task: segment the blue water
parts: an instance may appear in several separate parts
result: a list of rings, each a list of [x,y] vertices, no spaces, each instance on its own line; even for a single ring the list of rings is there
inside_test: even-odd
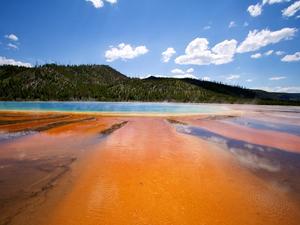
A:
[[[107,112],[130,113],[183,113],[181,114],[189,113],[193,114],[202,113],[209,113],[218,112],[226,110],[226,106],[221,106],[206,104],[197,104],[175,103],[139,103],[117,102],[16,102],[12,101],[8,102],[0,102],[0,110],[20,110],[53,111],[81,112]]]

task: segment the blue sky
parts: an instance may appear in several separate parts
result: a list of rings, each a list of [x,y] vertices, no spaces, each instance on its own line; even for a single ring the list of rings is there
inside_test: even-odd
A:
[[[107,64],[130,76],[143,77],[151,75],[181,77],[195,77],[199,79],[214,80],[232,84],[236,84],[251,88],[260,88],[273,91],[300,92],[300,0],[212,0],[208,1],[192,0],[179,1],[169,0],[66,0],[29,0],[25,1],[15,0],[0,0],[1,11],[0,18],[0,64],[22,64],[27,66],[55,62],[62,64]]]

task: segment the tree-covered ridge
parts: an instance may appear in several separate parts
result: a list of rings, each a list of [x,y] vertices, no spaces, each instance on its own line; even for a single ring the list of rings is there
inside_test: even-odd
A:
[[[193,79],[158,78],[154,77],[150,77],[146,79],[130,78],[110,67],[105,65],[89,65],[67,66],[51,64],[29,68],[13,66],[0,66],[0,100],[59,100],[63,101],[70,100],[87,100],[110,101],[161,101],[184,102],[244,103],[300,105],[300,94],[290,94],[270,93],[262,91],[254,90],[212,82]]]

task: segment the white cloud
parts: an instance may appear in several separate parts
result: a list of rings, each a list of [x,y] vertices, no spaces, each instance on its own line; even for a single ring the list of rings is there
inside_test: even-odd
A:
[[[209,25],[202,28],[205,30],[207,30],[211,29],[211,26],[210,27]]]
[[[273,54],[274,50],[270,50],[268,51],[264,52],[266,53],[262,53],[264,54],[258,53],[251,55],[251,58],[256,59],[260,58],[264,56],[269,56]]]
[[[300,86],[289,86],[281,87],[283,86],[279,86],[275,87],[262,87],[256,88],[254,89],[259,89],[264,90],[269,92],[273,92],[288,93],[300,93]]]
[[[267,4],[271,5],[277,3],[288,2],[291,0],[263,0],[263,3],[264,5]]]
[[[180,56],[175,59],[175,63],[180,64],[186,64],[186,65],[190,64],[197,65],[208,65],[213,64],[217,65],[224,64],[228,63],[232,61],[234,56],[237,44],[237,41],[233,39],[231,40],[226,40],[216,45],[211,49],[208,48],[209,43],[206,38],[196,38],[188,44],[185,50],[185,54]]]
[[[249,23],[248,22],[244,22],[243,26],[245,27],[249,26]]]
[[[285,52],[283,51],[276,51],[275,54],[279,56],[283,55]]]
[[[250,31],[248,34],[247,38],[238,46],[237,51],[239,53],[241,53],[255,51],[270,44],[274,44],[279,42],[282,40],[286,40],[290,39],[294,36],[298,29],[294,28],[283,28],[283,29],[275,31],[271,31],[267,29],[264,29],[260,31],[256,30]]]
[[[226,80],[236,80],[240,78],[240,75],[228,75],[230,76],[226,77]]]
[[[265,56],[269,56],[273,54],[274,50],[270,50],[264,53]]]
[[[286,77],[284,76],[277,76],[273,77],[270,77],[269,80],[274,81],[276,81],[286,79]]]
[[[104,6],[104,2],[101,0],[86,0],[87,2],[91,2],[95,8],[100,8]]]
[[[252,17],[256,17],[260,15],[261,15],[262,11],[262,5],[259,3],[255,4],[257,5],[250,5],[247,10],[250,14]]]
[[[117,0],[105,0],[105,1],[110,3],[113,4],[117,3]]]
[[[20,66],[27,67],[31,67],[33,66],[29,63],[25,63],[20,61],[17,61],[13,59],[9,59],[5,57],[0,56],[0,65],[11,65]]]
[[[121,43],[116,47],[111,46],[110,49],[105,52],[105,57],[108,62],[110,62],[114,61],[118,59],[126,60],[127,59],[132,59],[140,56],[145,54],[149,51],[146,46],[141,46],[135,47],[135,48],[128,44]]]
[[[252,17],[256,17],[262,14],[263,8],[263,6],[267,4],[270,5],[277,3],[288,2],[291,0],[262,0],[262,3],[258,3],[255,5],[250,5],[247,10],[249,12]]]
[[[194,71],[194,69],[192,68],[190,68],[185,72],[189,73],[193,73]]]
[[[173,69],[171,72],[171,73],[176,74],[183,74],[186,72],[180,69]]]
[[[175,68],[177,69],[174,69],[170,72],[174,74],[174,75],[168,77],[179,78],[192,78],[197,79],[197,77],[192,74],[194,71],[194,69],[192,68],[190,68],[185,71],[181,69]]]
[[[253,82],[253,79],[247,79],[246,82]]]
[[[295,2],[291,5],[285,9],[283,10],[282,11],[282,15],[286,17],[290,17],[296,14],[300,9],[300,1],[297,1]]]
[[[257,53],[250,56],[252,57],[250,58],[257,59],[262,57],[262,54],[261,53]]]
[[[87,2],[91,2],[95,8],[102,8],[104,5],[104,1],[108,2],[109,3],[113,4],[117,3],[117,0],[86,0]]]
[[[300,61],[300,52],[297,52],[291,55],[287,55],[282,58],[281,61],[286,62],[293,62]]]
[[[10,43],[7,44],[7,45],[9,48],[18,49],[18,46],[14,44]]]
[[[228,28],[232,28],[236,26],[236,25],[235,21],[231,21],[228,26]]]
[[[173,55],[177,53],[176,52],[174,48],[170,47],[168,48],[163,52],[162,53],[162,61],[165,63],[169,62]]]
[[[17,41],[20,39],[14,34],[8,34],[10,35],[5,35],[5,39],[6,38],[12,41]]]

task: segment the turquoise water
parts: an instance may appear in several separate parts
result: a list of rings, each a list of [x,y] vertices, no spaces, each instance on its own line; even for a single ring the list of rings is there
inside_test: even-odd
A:
[[[0,110],[20,110],[24,111],[28,110],[45,111],[56,111],[79,112],[107,112],[130,113],[191,113],[209,113],[223,111],[227,109],[223,106],[221,106],[206,104],[197,104],[175,103],[139,103],[117,102],[14,102],[16,101],[2,102],[0,100]]]

